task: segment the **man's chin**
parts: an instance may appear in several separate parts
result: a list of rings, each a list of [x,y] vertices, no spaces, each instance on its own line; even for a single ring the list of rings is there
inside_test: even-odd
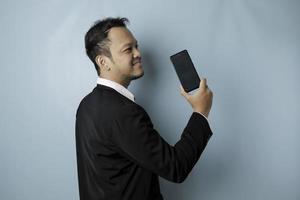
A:
[[[140,78],[144,75],[144,71],[141,72],[141,73],[137,75],[133,75],[131,80],[135,80]]]

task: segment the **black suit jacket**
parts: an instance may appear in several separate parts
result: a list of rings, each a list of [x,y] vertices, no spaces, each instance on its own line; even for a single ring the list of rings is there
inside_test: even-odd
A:
[[[201,115],[197,113],[192,114],[187,125],[184,130],[179,141],[173,146],[169,145],[159,134],[153,127],[153,125],[147,113],[142,107],[123,96],[113,89],[102,85],[97,85],[92,92],[85,97],[81,102],[77,111],[76,118],[76,142],[79,186],[80,200],[159,200],[163,199],[160,191],[158,175],[170,181],[179,183],[185,180],[191,170],[198,160],[208,141],[212,133],[206,119]]]

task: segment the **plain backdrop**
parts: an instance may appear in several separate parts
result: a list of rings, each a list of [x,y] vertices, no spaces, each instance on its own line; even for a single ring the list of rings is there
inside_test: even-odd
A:
[[[160,179],[162,193],[166,200],[220,200],[267,200],[300,200],[300,170],[300,65],[300,0],[294,0],[172,0],[160,1],[130,0],[126,1],[108,0],[91,0],[87,1],[59,0],[42,1],[38,0],[0,0],[0,7],[0,155],[0,200],[79,200],[78,194],[75,137],[75,115],[77,107],[82,98],[93,89],[96,84],[97,75],[93,65],[85,54],[84,45],[84,34],[96,20],[111,16],[129,17],[130,23],[129,28],[138,40],[143,57],[144,77],[133,82],[129,88],[135,95],[137,102],[147,110],[157,130],[172,145],[176,143],[192,111],[191,107],[180,94],[179,82],[169,58],[173,54],[184,49],[188,50],[200,76],[208,78],[208,83],[214,94],[213,106],[209,118],[209,122],[214,134],[200,159],[184,183],[176,184]]]

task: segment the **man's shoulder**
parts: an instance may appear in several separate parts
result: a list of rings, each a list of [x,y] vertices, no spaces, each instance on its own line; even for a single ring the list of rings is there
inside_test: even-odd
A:
[[[114,114],[120,113],[124,108],[131,107],[139,107],[138,105],[119,93],[115,90],[111,88],[101,85],[97,85],[93,90],[82,99],[77,110],[77,115],[81,112],[104,114],[107,116]]]

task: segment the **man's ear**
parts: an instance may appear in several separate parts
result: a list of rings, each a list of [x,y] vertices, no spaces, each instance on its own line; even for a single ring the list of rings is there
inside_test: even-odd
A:
[[[100,71],[109,71],[110,69],[110,67],[108,65],[107,57],[102,55],[97,55],[95,59],[95,61],[99,67],[100,69]]]

